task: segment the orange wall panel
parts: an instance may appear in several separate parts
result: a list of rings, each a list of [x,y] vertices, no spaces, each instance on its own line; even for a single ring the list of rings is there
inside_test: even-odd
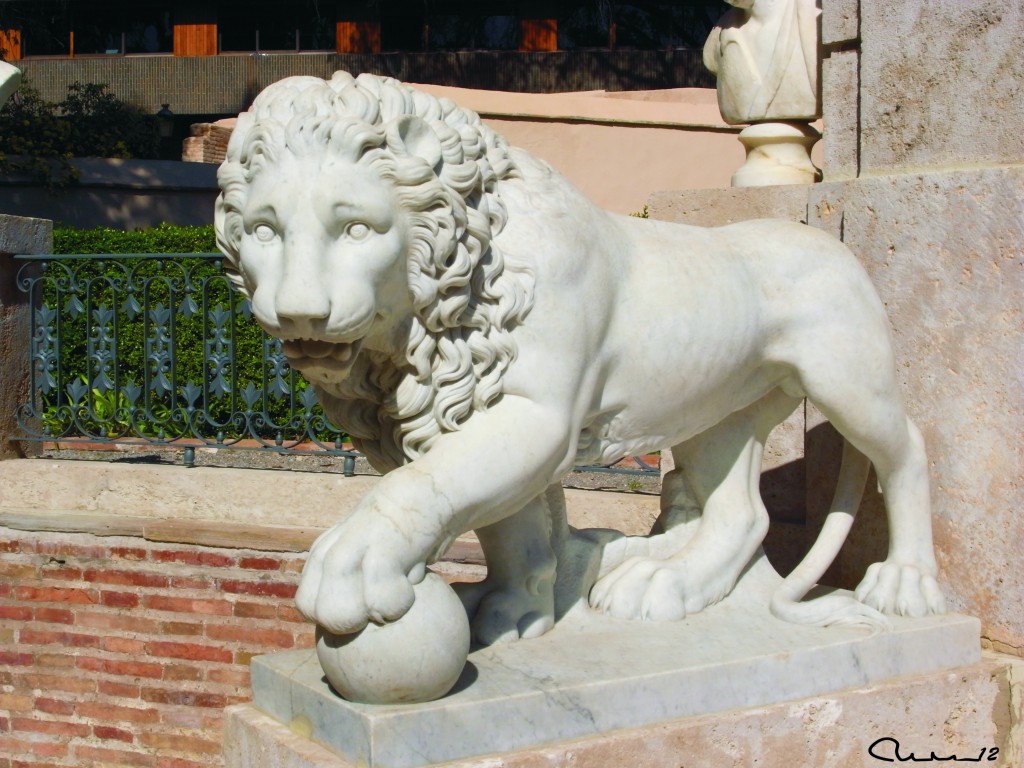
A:
[[[174,31],[174,56],[210,56],[217,55],[217,25],[213,23],[198,23],[196,24],[175,24]]]
[[[336,52],[341,53],[379,53],[381,49],[381,29],[379,21],[338,21],[336,25]]]
[[[557,19],[523,19],[520,22],[521,34],[520,50],[527,52],[554,51],[558,50],[557,35]]]
[[[22,54],[21,49],[21,34],[20,30],[8,30],[0,29],[0,53],[6,61],[15,61],[20,59]]]

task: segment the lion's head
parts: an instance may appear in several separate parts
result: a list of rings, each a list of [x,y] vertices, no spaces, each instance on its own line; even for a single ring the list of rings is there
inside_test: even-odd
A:
[[[458,429],[474,411],[485,409],[501,395],[502,376],[517,352],[509,330],[524,319],[532,304],[533,276],[523,269],[508,267],[492,240],[505,225],[506,208],[496,193],[496,181],[518,176],[506,142],[482,124],[476,114],[387,78],[338,72],[328,81],[310,77],[291,77],[266,88],[239,120],[218,175],[221,189],[215,219],[219,247],[226,253],[229,278],[251,299],[254,315],[267,331],[285,340],[284,353],[315,387],[328,415],[348,432],[379,468],[393,468],[424,452],[440,434]]]

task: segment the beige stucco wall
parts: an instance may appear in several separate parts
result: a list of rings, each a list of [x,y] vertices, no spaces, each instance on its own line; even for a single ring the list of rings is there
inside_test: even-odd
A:
[[[719,115],[715,90],[691,88],[653,91],[544,94],[514,93],[414,84],[418,88],[478,112],[484,122],[513,144],[549,162],[598,205],[621,214],[641,211],[651,193],[664,189],[697,189],[729,186],[730,176],[744,161],[744,150],[736,138],[739,129],[725,124]],[[193,126],[194,137],[187,139],[183,158],[199,162],[222,156],[233,120],[224,120],[213,126]]]
[[[483,121],[514,144],[551,163],[599,206],[622,214],[641,211],[651,193],[664,189],[697,189],[729,186],[732,173],[744,162],[744,150],[735,137],[739,130],[722,122],[714,89],[679,89],[655,91],[569,94],[524,94],[419,85],[425,91],[446,97],[481,114]]]

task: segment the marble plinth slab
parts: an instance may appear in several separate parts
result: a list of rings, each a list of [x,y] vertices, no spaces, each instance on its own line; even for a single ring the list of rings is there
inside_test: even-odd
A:
[[[255,706],[356,764],[384,768],[411,768],[483,754],[503,752],[681,718],[800,699],[831,691],[973,664],[980,660],[979,621],[961,615],[893,620],[893,630],[872,634],[862,629],[802,627],[775,620],[765,607],[773,584],[763,560],[727,600],[681,622],[639,623],[599,616],[580,605],[569,612],[552,631],[539,639],[472,651],[465,673],[453,692],[439,701],[415,705],[359,705],[340,700],[327,685],[313,651],[303,650],[256,657],[251,667]]]

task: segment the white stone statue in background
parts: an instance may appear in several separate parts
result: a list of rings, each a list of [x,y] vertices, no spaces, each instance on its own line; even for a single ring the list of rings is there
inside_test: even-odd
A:
[[[822,116],[818,79],[819,55],[818,18],[820,14],[817,0],[727,0],[734,8],[726,13],[712,30],[704,49],[704,65],[716,75],[719,107],[724,120],[730,124],[753,124],[739,135],[748,152],[748,162],[733,179],[733,186],[757,186],[771,184],[810,183],[820,178],[820,173],[811,163],[809,150],[821,136],[808,123]]]
[[[22,79],[22,74],[21,70],[4,61],[0,61],[0,108],[2,108],[17,89]]]
[[[314,387],[327,413],[385,475],[354,512],[320,537],[311,551],[296,599],[301,612],[321,627],[322,661],[365,629],[401,627],[430,565],[462,532],[477,531],[489,572],[484,583],[459,587],[477,642],[492,643],[539,636],[552,627],[565,596],[616,617],[672,621],[701,610],[726,596],[760,547],[769,523],[757,486],[766,435],[807,396],[848,440],[835,503],[819,540],[771,600],[775,615],[798,622],[884,621],[878,612],[919,615],[943,611],[932,544],[927,461],[921,436],[903,411],[884,309],[856,258],[834,238],[804,225],[759,220],[711,230],[614,215],[596,208],[546,164],[509,146],[473,113],[389,79],[338,73],[329,81],[292,77],[267,88],[238,122],[219,176],[216,230],[236,285],[250,297],[254,315]],[[680,469],[667,478],[658,533],[642,538],[568,528],[560,480],[573,467],[656,450],[671,450]],[[891,539],[888,559],[871,567],[855,595],[799,602],[837,555],[857,508],[870,461],[876,469],[887,506]],[[440,696],[452,680],[399,694],[335,686],[372,702]],[[421,609],[398,649],[426,634],[432,611]],[[452,659],[435,661],[461,668],[469,641],[454,631]],[[597,562],[575,562],[580,541],[597,548]]]

